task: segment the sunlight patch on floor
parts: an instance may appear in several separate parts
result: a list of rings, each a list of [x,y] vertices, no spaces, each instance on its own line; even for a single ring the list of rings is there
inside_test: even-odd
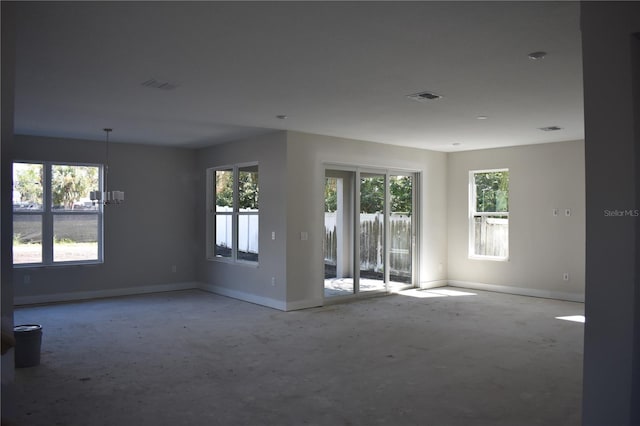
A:
[[[582,323],[585,323],[585,316],[581,315],[572,315],[574,316],[570,316],[554,317],[557,319],[570,321]]]
[[[457,290],[445,289],[411,289],[399,292],[397,293],[401,295],[419,298],[449,297],[466,296],[475,296],[475,293],[466,292]]]

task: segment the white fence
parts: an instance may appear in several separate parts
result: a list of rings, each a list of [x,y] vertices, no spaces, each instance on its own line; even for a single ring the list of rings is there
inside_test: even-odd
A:
[[[240,209],[240,213],[238,216],[238,251],[248,253],[258,253],[259,229],[259,214],[241,214],[244,213],[258,213],[258,210],[252,209]],[[218,215],[216,218],[216,245],[220,247],[231,248],[233,244],[232,215]],[[216,206],[216,213],[230,213],[234,211],[232,207]]]

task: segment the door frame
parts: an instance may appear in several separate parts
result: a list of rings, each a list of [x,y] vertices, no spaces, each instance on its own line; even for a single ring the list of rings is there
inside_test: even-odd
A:
[[[390,209],[391,196],[390,191],[390,176],[412,176],[412,214],[413,218],[411,229],[411,283],[407,284],[406,288],[414,288],[418,286],[420,281],[419,274],[420,245],[418,235],[420,235],[420,213],[421,201],[419,197],[421,184],[421,173],[415,170],[363,165],[332,163],[323,163],[322,186],[326,184],[327,171],[338,171],[354,173],[353,214],[352,222],[353,228],[350,236],[352,240],[353,272],[353,294],[327,297],[324,292],[324,273],[321,285],[324,304],[342,301],[346,299],[361,298],[393,293],[398,290],[393,290],[389,288],[390,270]],[[378,291],[368,291],[363,294],[360,290],[360,244],[358,243],[360,235],[360,186],[362,173],[370,173],[384,176],[385,180],[384,219],[384,236],[383,241],[384,261],[384,274],[383,278],[384,290]],[[322,205],[322,236],[325,232],[324,215],[324,199]],[[321,258],[322,270],[324,270],[324,249]],[[324,198],[324,189],[322,193]]]

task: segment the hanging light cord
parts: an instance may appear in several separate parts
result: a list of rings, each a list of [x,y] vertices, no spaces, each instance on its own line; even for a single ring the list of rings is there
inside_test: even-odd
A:
[[[106,162],[105,166],[104,183],[104,190],[105,194],[108,193],[108,187],[107,180],[108,182],[109,164],[109,133],[113,130],[110,128],[104,128],[103,130],[105,131],[106,135]]]

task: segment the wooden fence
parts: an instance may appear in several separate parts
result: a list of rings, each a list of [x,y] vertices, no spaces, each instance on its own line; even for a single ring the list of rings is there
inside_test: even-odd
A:
[[[495,218],[483,216],[474,217],[474,231],[475,235],[474,242],[474,255],[506,257],[508,253],[508,218]]]
[[[383,214],[360,214],[360,270],[365,271],[382,272],[384,263],[384,219]],[[404,214],[392,214],[389,221],[390,231],[390,274],[404,276],[411,276],[412,255],[411,238],[411,217]],[[325,227],[324,258],[326,264],[335,265],[337,260],[337,235],[335,213],[325,213]]]

